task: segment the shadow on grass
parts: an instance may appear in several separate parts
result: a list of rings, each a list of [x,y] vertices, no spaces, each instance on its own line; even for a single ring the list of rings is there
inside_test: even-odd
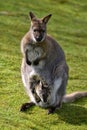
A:
[[[87,126],[87,109],[83,107],[74,105],[75,104],[63,104],[62,108],[61,109],[56,111],[56,114],[58,114],[59,118],[65,122],[73,125],[77,125],[86,124]]]
[[[60,124],[61,121],[72,125],[79,125],[79,126],[83,124],[86,125],[87,125],[87,109],[85,107],[79,106],[78,105],[77,101],[75,105],[75,103],[68,104],[64,104],[61,106],[63,107],[58,110],[56,110],[54,114],[58,116],[58,120],[56,120],[55,119],[53,115],[53,119],[50,118],[52,118],[52,113],[51,116],[47,115],[47,111],[45,117],[51,119],[51,120],[50,121],[53,126],[54,124],[57,125],[59,121]],[[28,109],[28,110],[23,113],[27,114],[31,114],[29,115],[36,114],[38,113],[37,106],[32,106],[32,107]],[[29,120],[28,117],[25,119]],[[41,119],[44,120],[44,118]],[[49,116],[50,116],[51,117],[47,117]],[[55,118],[57,119],[57,117]],[[33,121],[34,123],[34,120]]]

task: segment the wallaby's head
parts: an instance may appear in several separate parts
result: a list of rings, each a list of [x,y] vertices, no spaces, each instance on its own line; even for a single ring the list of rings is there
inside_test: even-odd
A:
[[[31,35],[33,40],[35,43],[39,43],[44,41],[46,37],[46,29],[47,31],[46,27],[47,23],[49,20],[51,16],[51,14],[48,15],[43,18],[40,19],[36,18],[36,17],[31,11],[29,14],[31,21],[31,25],[30,30],[32,35]]]

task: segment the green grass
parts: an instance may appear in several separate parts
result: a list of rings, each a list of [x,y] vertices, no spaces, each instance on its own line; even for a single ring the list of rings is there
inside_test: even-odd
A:
[[[38,107],[33,107],[28,111],[24,113],[19,112],[19,109],[22,104],[28,101],[28,97],[23,87],[20,71],[21,61],[22,57],[20,49],[20,43],[21,39],[28,30],[29,29],[30,21],[28,17],[28,12],[33,11],[38,17],[42,17],[50,13],[54,14],[53,15],[49,22],[48,27],[48,33],[54,37],[60,44],[64,50],[66,55],[67,62],[70,69],[69,80],[67,88],[67,93],[69,93],[80,90],[83,91],[87,91],[87,1],[85,0],[71,0],[73,1],[67,0],[12,0],[2,0],[0,3],[0,130],[87,130],[87,100],[86,98],[79,100],[74,103],[67,104],[63,104],[62,108],[53,115],[47,115],[45,110]]]

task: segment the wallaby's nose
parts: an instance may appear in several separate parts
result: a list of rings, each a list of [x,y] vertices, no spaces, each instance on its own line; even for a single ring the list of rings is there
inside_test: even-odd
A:
[[[42,38],[41,36],[37,37],[36,36],[36,41],[39,42],[43,39]]]

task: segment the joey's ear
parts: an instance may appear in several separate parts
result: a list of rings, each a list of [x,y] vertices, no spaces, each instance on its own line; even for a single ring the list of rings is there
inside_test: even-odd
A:
[[[52,15],[53,14],[49,14],[49,15],[43,18],[42,19],[42,20],[46,25],[47,23]]]
[[[35,18],[36,18],[34,14],[31,12],[29,12],[29,15],[31,20]]]

